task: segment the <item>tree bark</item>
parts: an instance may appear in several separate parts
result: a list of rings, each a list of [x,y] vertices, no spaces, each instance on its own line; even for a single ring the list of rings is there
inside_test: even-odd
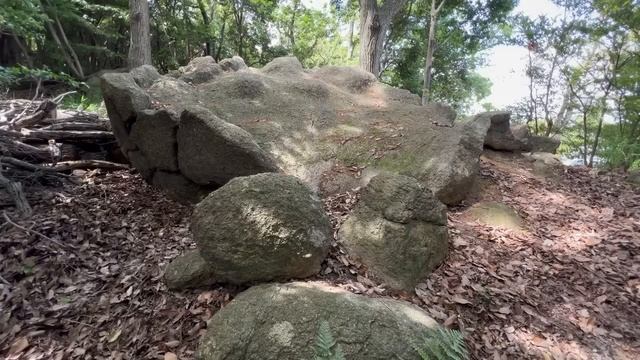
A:
[[[128,56],[128,68],[132,69],[139,66],[147,64],[152,64],[150,33],[150,23],[149,6],[147,0],[129,0],[130,12],[130,44]]]
[[[378,6],[377,0],[360,0],[360,66],[363,70],[368,71],[379,77],[381,69],[381,60],[384,42],[392,20],[402,8],[405,4],[407,0],[386,0]]]
[[[197,4],[201,14],[203,20],[203,24],[204,24],[207,30],[207,39],[205,42],[205,53],[204,55],[208,56],[212,54],[213,40],[211,37],[211,18],[210,18],[203,0],[197,0]]]
[[[432,75],[433,58],[436,42],[435,38],[436,34],[437,17],[446,0],[442,0],[439,5],[436,6],[436,0],[432,0],[431,3],[430,18],[428,35],[427,46],[427,51],[425,60],[424,77],[422,96],[422,106],[426,105],[430,100],[430,95]]]

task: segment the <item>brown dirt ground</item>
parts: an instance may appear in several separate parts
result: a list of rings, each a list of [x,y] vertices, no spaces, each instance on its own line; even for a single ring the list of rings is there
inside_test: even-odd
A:
[[[365,268],[352,260],[336,245],[318,277],[357,293],[406,299],[426,309],[434,318],[450,327],[463,330],[473,359],[640,359],[640,193],[624,184],[617,174],[596,175],[584,168],[561,169],[553,179],[534,176],[529,163],[521,157],[490,153],[483,156],[481,179],[475,194],[465,205],[449,209],[451,253],[445,264],[417,288],[417,294],[390,293],[368,276]],[[89,172],[82,184],[29,192],[35,214],[30,220],[19,220],[9,209],[0,221],[0,356],[9,359],[170,359],[174,353],[180,359],[192,359],[199,338],[206,328],[206,320],[244,288],[220,285],[201,290],[169,292],[161,280],[166,263],[193,244],[188,228],[189,209],[170,201],[142,181],[138,175],[122,172],[105,173]],[[523,219],[525,231],[517,232],[486,226],[470,219],[467,207],[476,201],[497,201],[512,207]],[[337,228],[357,200],[357,193],[342,193],[324,200]],[[8,201],[0,196],[0,207]]]

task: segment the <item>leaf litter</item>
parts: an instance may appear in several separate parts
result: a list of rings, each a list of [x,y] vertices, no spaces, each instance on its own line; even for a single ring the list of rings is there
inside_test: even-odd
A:
[[[530,171],[530,164],[521,158],[487,154],[481,161],[481,187],[473,200],[499,201],[511,207],[523,218],[525,231],[519,233],[468,220],[469,203],[449,209],[450,254],[446,262],[414,290],[415,294],[390,291],[367,272],[366,266],[351,258],[335,241],[320,273],[311,280],[322,279],[353,292],[374,297],[390,297],[407,300],[421,307],[446,327],[462,330],[473,359],[638,359],[640,353],[640,195],[614,173],[598,175],[584,168],[568,168],[551,178],[539,178]],[[163,283],[163,271],[170,260],[194,245],[188,227],[190,209],[167,199],[135,175],[125,171],[106,173],[96,171],[86,174],[82,185],[69,185],[60,189],[41,189],[30,197],[35,216],[26,221],[7,211],[7,217],[22,228],[5,221],[0,230],[0,355],[11,359],[192,359],[208,319],[245,287],[221,285],[199,290],[170,292]],[[358,189],[325,198],[325,206],[336,231],[358,201]]]

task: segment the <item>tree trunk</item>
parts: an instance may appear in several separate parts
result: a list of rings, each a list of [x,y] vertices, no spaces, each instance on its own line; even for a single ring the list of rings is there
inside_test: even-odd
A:
[[[205,27],[207,30],[207,39],[205,42],[205,53],[204,55],[208,56],[212,54],[212,44],[213,40],[211,36],[211,20],[210,18],[203,0],[197,0],[197,4],[201,14]]]
[[[139,66],[147,64],[152,64],[150,33],[150,23],[149,6],[147,0],[129,0],[130,12],[130,44],[128,56],[128,67],[132,69]]]
[[[446,0],[442,0],[440,4],[436,6],[436,0],[432,0],[431,3],[430,18],[428,35],[427,46],[427,52],[425,60],[424,79],[422,93],[422,106],[428,104],[430,97],[430,93],[432,76],[433,56],[435,49],[435,42],[437,19],[438,14]]]
[[[407,0],[384,0],[379,8],[377,0],[360,0],[360,66],[363,70],[368,71],[379,77],[381,69],[381,60],[384,42],[387,32],[394,17],[402,8]]]
[[[587,166],[589,165],[587,158],[588,154],[588,137],[587,139],[588,133],[587,122],[588,110],[584,109],[583,110],[583,162],[586,167]]]
[[[349,32],[348,55],[348,59],[352,59],[353,58],[354,48],[354,40],[353,42],[354,34],[355,20],[351,19],[350,23]]]

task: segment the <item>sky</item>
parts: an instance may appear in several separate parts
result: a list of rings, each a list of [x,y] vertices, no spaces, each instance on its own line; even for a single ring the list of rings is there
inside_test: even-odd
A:
[[[481,75],[490,79],[492,83],[492,92],[490,96],[480,102],[489,102],[499,109],[514,104],[524,97],[528,95],[528,82],[526,78],[525,72],[527,60],[527,48],[515,46],[500,45],[489,50],[486,54],[487,65],[478,71]],[[561,15],[561,9],[549,0],[520,0],[520,3],[514,11],[514,13],[520,12],[530,17],[534,18],[541,15],[545,15],[551,17]]]

